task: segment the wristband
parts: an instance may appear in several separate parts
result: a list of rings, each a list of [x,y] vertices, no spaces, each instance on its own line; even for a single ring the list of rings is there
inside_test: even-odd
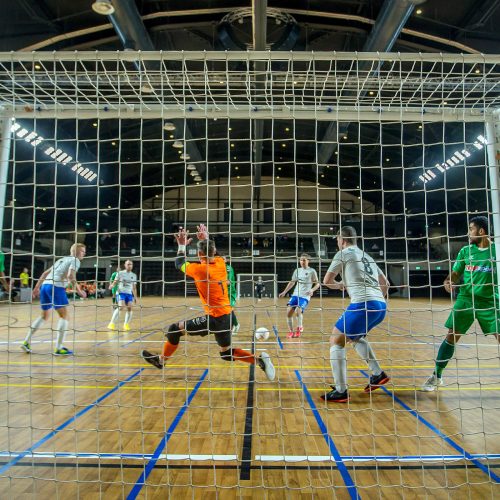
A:
[[[180,243],[178,246],[178,253],[185,253],[186,249],[186,245],[182,245]]]

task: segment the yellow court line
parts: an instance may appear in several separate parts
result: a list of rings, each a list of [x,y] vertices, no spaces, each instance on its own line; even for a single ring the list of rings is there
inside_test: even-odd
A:
[[[140,367],[150,367],[150,365],[145,363],[83,363],[79,362],[69,364],[45,362],[30,362],[29,360],[24,362],[14,361],[0,361],[0,365],[47,366],[51,366],[57,368],[72,368],[78,366],[103,367],[131,367],[135,368]],[[209,363],[199,364],[179,364],[169,363],[166,367],[179,368],[223,368],[227,370],[228,368],[235,369],[248,369],[248,364],[213,364]],[[309,369],[330,370],[330,365],[283,365],[275,363],[278,368],[283,369]],[[435,368],[434,364],[430,365],[384,365],[385,369]],[[480,369],[493,368],[500,368],[500,364],[490,365],[479,365],[459,365],[458,368],[476,368]],[[366,370],[366,365],[349,365],[348,369]]]
[[[116,387],[112,385],[108,386],[104,385],[62,385],[40,384],[0,384],[0,387],[35,388],[53,389],[57,388],[64,389],[112,389]],[[119,390],[126,390],[139,391],[143,390],[166,391],[190,391],[194,389],[194,386],[183,387],[145,386],[137,386],[123,385]],[[493,387],[483,387],[455,388],[451,387],[439,388],[439,391],[500,391],[500,385]],[[248,387],[244,386],[242,387],[200,387],[199,391],[247,391]],[[277,387],[256,388],[257,391],[299,392],[303,391],[301,387],[284,388]],[[414,387],[399,387],[395,389],[391,388],[394,392],[406,391],[421,392]],[[324,392],[325,388],[308,388],[312,392]],[[356,392],[361,392],[365,389],[359,388],[354,388],[349,391]]]

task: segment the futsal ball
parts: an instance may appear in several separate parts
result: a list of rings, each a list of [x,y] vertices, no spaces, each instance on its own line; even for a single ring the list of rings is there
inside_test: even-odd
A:
[[[255,336],[256,340],[267,340],[269,337],[269,333],[268,329],[264,327],[259,327],[255,332]]]

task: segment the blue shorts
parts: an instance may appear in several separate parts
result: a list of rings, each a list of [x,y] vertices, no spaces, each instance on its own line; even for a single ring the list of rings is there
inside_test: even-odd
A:
[[[43,284],[40,290],[40,304],[42,310],[49,310],[52,308],[57,309],[65,307],[69,304],[65,288],[61,287],[54,286],[50,284]]]
[[[289,301],[287,305],[291,307],[299,307],[302,309],[303,313],[307,307],[309,303],[309,301],[307,298],[295,296],[292,296]]]
[[[352,340],[357,340],[365,336],[372,329],[384,320],[386,313],[386,303],[381,301],[366,301],[368,302],[354,303],[350,304],[334,326]]]
[[[118,293],[117,296],[118,296],[118,300],[119,302],[122,301],[126,304],[124,305],[128,305],[129,303],[134,301],[134,298],[132,294],[124,293]]]

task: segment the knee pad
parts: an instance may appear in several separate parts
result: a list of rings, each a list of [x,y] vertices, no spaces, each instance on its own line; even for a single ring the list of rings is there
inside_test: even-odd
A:
[[[166,335],[169,342],[173,345],[178,345],[180,341],[180,337],[182,336],[181,332],[180,332],[178,323],[174,323],[169,326],[168,331]]]
[[[233,361],[232,350],[233,349],[230,349],[226,351],[221,351],[220,354],[221,358],[225,361]]]

